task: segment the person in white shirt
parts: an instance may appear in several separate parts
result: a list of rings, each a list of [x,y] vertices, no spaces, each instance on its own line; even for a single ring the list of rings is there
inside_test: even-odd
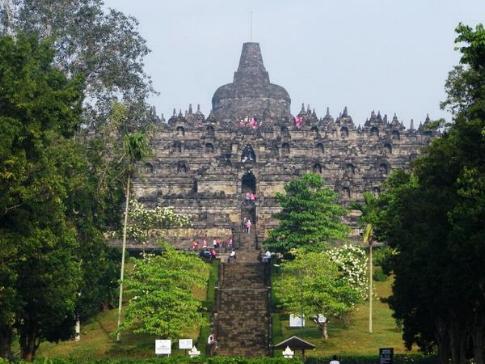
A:
[[[234,261],[235,263],[236,259],[236,252],[233,250],[232,250],[229,256],[228,262],[231,263],[229,262]]]

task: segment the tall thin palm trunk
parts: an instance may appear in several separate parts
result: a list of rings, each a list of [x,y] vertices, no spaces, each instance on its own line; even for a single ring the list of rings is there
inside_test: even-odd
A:
[[[364,244],[368,244],[369,248],[369,333],[373,333],[373,321],[372,323],[373,317],[373,288],[373,259],[372,255],[373,241],[373,227],[370,223],[366,225],[363,236],[363,240]]]
[[[372,250],[373,245],[371,240],[369,243],[369,333],[373,333],[373,264]]]
[[[118,315],[117,330],[118,328],[117,335],[116,339],[119,343],[120,339],[120,331],[122,306],[123,292],[124,269],[125,263],[125,256],[127,235],[128,213],[129,209],[130,187],[131,180],[131,176],[128,174],[126,191],[125,195],[126,195],[125,207],[124,220],[122,243],[122,257],[120,275],[120,287],[119,298]]]

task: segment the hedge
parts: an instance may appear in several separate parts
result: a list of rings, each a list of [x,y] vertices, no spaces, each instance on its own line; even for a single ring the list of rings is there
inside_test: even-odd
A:
[[[164,357],[145,359],[105,359],[91,360],[69,359],[49,359],[39,358],[33,361],[34,364],[132,364],[136,363],[151,364],[243,364],[303,364],[302,359],[292,359],[263,357],[259,358],[223,357],[206,357],[190,358],[186,356],[173,356],[171,357]],[[394,364],[435,364],[439,361],[436,356],[428,356],[421,354],[394,354]],[[358,356],[341,356],[338,358],[342,364],[375,364],[379,363],[379,358],[375,355],[364,356],[363,354]],[[310,357],[305,360],[304,364],[324,364],[328,364],[332,357]],[[8,362],[0,358],[0,364],[27,364],[27,362],[20,361]]]

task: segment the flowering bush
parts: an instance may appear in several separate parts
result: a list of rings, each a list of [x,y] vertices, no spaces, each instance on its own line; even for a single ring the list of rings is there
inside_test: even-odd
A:
[[[367,272],[368,260],[364,249],[351,244],[345,244],[345,245],[328,250],[327,253],[332,261],[336,264],[341,274],[342,278],[346,280],[350,285],[358,290],[363,300],[367,298],[368,283]]]
[[[187,216],[175,213],[173,207],[164,207],[158,206],[153,209],[146,208],[143,204],[135,200],[130,202],[130,207],[128,216],[129,222],[127,229],[127,234],[130,239],[141,243],[145,243],[152,237],[158,237],[159,231],[160,229],[164,229],[188,226],[190,222]]]

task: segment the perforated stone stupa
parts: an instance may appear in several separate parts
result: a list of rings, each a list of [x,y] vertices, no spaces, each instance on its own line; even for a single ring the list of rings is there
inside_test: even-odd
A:
[[[282,192],[286,182],[307,172],[319,173],[339,194],[343,204],[362,200],[365,190],[378,195],[382,182],[393,169],[408,167],[410,163],[437,132],[429,128],[429,118],[415,130],[412,122],[408,130],[395,115],[389,121],[387,116],[373,112],[363,125],[355,125],[346,107],[335,119],[328,110],[321,119],[308,107],[302,107],[298,115],[291,115],[289,93],[282,87],[271,83],[265,67],[258,43],[244,43],[238,67],[233,82],[219,87],[212,98],[212,111],[206,118],[198,106],[195,112],[190,105],[184,114],[175,112],[170,119],[157,122],[155,136],[153,140],[154,156],[142,166],[134,185],[136,198],[149,205],[174,206],[177,211],[191,216],[192,228],[172,239],[177,246],[186,247],[192,238],[226,238],[239,228],[243,217],[250,217],[256,229],[256,244],[260,243],[268,230],[278,223],[271,217],[279,208],[274,196],[276,192]],[[248,193],[255,194],[255,201],[247,199]]]

